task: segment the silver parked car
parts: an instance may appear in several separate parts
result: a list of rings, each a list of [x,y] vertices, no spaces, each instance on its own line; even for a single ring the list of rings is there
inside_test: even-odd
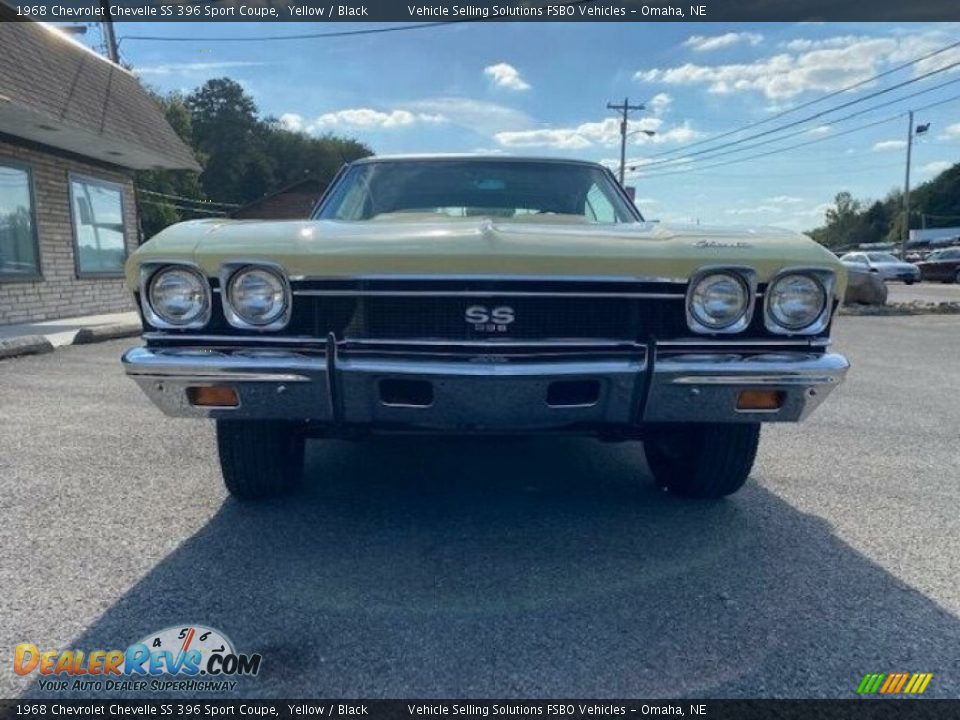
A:
[[[855,252],[846,254],[839,259],[847,266],[878,272],[884,280],[900,280],[909,285],[921,280],[920,269],[911,263],[902,261],[891,253],[883,252]]]

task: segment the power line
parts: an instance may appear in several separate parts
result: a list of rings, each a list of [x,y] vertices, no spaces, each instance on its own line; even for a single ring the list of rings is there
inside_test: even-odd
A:
[[[138,41],[175,42],[246,42],[285,41],[356,36],[424,29],[468,22],[467,19],[457,21],[443,21],[396,26],[373,28],[358,30],[300,34],[292,35],[242,36],[220,36],[198,37],[125,35],[122,39]]]
[[[725,148],[741,144],[750,140],[771,135],[807,122],[818,119],[837,111],[893,91],[935,75],[960,66],[960,60],[918,76],[864,96],[821,111],[778,127],[763,131],[743,138],[706,149],[687,154],[679,158],[670,158],[646,164],[647,167],[684,162],[689,158],[713,152]]]
[[[858,88],[895,73],[906,68],[960,46],[960,41],[958,41],[868,78],[780,112],[762,119],[733,129],[711,137],[689,143],[683,146],[651,155],[651,158],[682,152],[690,148],[712,142],[767,123]]]
[[[204,205],[219,206],[225,208],[236,208],[241,206],[239,204],[231,203],[225,203],[176,195],[163,193],[149,190],[141,188],[137,188],[138,192],[150,195],[181,201],[185,201]]]
[[[217,216],[222,217],[226,215],[226,211],[222,210],[205,209],[201,208],[154,200],[147,198],[140,198],[138,202],[161,207],[168,207],[189,212]]]
[[[899,114],[859,126],[824,137],[752,155],[688,169],[671,170],[664,172],[655,172],[645,177],[658,178],[672,175],[683,174],[734,164],[760,158],[827,141],[865,129],[897,120],[904,117],[906,113]],[[916,108],[914,112],[919,112],[960,99],[960,94],[940,101]],[[647,165],[639,165],[638,169],[642,171]]]
[[[960,76],[934,86],[905,95],[846,115],[842,117],[831,120],[831,124],[838,124],[849,120],[910,99],[925,94],[929,93],[960,82]],[[802,128],[802,129],[741,147],[733,147],[717,153],[723,146],[703,151],[699,154],[714,153],[706,160],[713,160],[719,157],[745,151],[811,132],[812,128]],[[693,157],[694,153],[683,158],[644,164],[642,167],[650,167],[662,165],[667,163],[682,164],[686,162],[686,158]]]

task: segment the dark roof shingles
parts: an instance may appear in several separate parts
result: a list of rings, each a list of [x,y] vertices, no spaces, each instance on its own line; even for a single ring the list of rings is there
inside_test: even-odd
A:
[[[140,146],[184,168],[198,169],[190,148],[185,145],[166,121],[160,108],[132,74],[32,22],[0,22],[0,46],[5,50],[0,55],[0,93],[14,103],[34,112],[64,121],[107,138]],[[0,3],[0,21],[6,8]]]

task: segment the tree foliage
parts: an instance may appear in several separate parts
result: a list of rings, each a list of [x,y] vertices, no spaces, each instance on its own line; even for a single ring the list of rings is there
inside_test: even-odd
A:
[[[853,198],[849,192],[841,192],[836,195],[833,206],[825,211],[825,224],[807,233],[816,241],[832,249],[840,249],[863,243],[896,242],[901,239],[904,225],[903,202],[903,192],[893,189],[884,199],[872,202],[863,202]],[[910,227],[914,229],[921,227],[925,216],[928,220],[928,226],[960,225],[960,162],[943,172],[933,179],[914,188],[911,193]]]
[[[211,79],[186,96],[176,93],[155,97],[175,131],[193,150],[203,171],[198,175],[189,171],[150,171],[137,173],[138,188],[201,202],[193,202],[144,193],[141,198],[141,221],[146,238],[168,225],[183,219],[208,216],[217,205],[202,205],[203,201],[243,205],[310,175],[324,184],[329,182],[342,164],[371,154],[371,148],[357,140],[328,134],[318,137],[286,130],[274,119],[260,117],[256,104],[239,83],[228,78]]]

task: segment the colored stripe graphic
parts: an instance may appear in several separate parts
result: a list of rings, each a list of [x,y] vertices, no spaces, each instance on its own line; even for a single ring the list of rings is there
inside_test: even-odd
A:
[[[895,694],[923,694],[933,677],[932,673],[868,673],[862,679],[856,690],[857,694],[872,694],[877,693],[890,695]]]

